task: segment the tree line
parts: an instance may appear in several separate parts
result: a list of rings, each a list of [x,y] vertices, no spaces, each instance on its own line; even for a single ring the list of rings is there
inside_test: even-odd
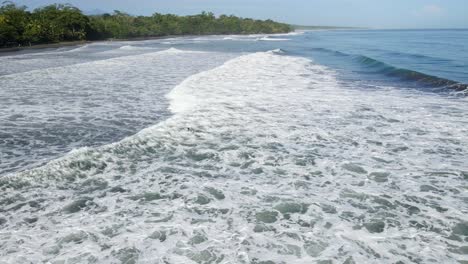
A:
[[[183,16],[155,13],[150,16],[132,16],[123,12],[115,11],[111,14],[94,15],[86,16],[80,9],[68,4],[54,4],[28,11],[27,6],[19,6],[11,2],[4,2],[0,7],[0,47],[24,46],[38,44],[53,43],[66,41],[120,39],[154,37],[172,35],[196,35],[219,34],[230,34],[285,33],[294,30],[290,25],[269,20],[259,20],[223,15],[217,17],[212,13],[203,12],[197,15]]]

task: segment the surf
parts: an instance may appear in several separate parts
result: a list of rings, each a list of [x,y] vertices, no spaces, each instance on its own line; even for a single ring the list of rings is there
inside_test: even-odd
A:
[[[410,90],[388,89],[365,91],[342,86],[334,70],[302,57],[289,56],[287,52],[269,51],[236,56],[218,66],[190,75],[168,92],[170,117],[118,142],[98,147],[82,148],[39,168],[0,178],[1,197],[5,218],[1,225],[13,231],[1,238],[6,261],[16,262],[24,257],[42,261],[75,259],[108,262],[149,260],[176,263],[230,262],[235,263],[283,260],[289,263],[310,263],[324,260],[344,262],[350,259],[358,263],[406,261],[418,257],[425,261],[435,258],[449,263],[458,254],[445,251],[448,242],[456,249],[462,246],[448,237],[464,227],[463,198],[459,196],[463,188],[464,161],[468,148],[459,135],[466,135],[466,124],[457,116],[467,110],[465,101],[434,96]],[[27,235],[22,252],[15,251],[17,239]],[[138,58],[150,68],[161,61]],[[427,220],[432,224],[431,228],[424,227]],[[450,113],[442,106],[450,104]],[[449,183],[453,191],[444,188]],[[430,149],[425,142],[431,139]],[[450,212],[450,219],[443,213]]]
[[[388,77],[397,79],[404,82],[415,84],[420,87],[437,92],[453,92],[453,94],[462,95],[466,95],[468,92],[468,84],[428,74],[426,74],[416,70],[397,67],[380,60],[361,54],[351,54],[327,48],[310,48],[310,50],[325,53],[357,63],[366,70],[363,72],[387,76]],[[406,54],[405,56],[411,56],[417,58],[425,58],[436,59],[431,57],[419,55],[410,55]]]
[[[354,55],[353,59],[376,73],[383,74],[390,77],[395,77],[402,80],[406,81],[415,82],[428,87],[441,89],[446,90],[451,90],[459,92],[468,92],[468,84],[461,83],[451,80],[439,77],[426,74],[413,70],[403,68],[399,68],[388,64],[384,62],[366,56],[360,55]]]
[[[233,55],[203,53],[196,51],[171,49],[134,55],[124,53],[118,57],[101,59],[59,67],[42,68],[20,73],[16,73],[0,77],[0,96],[11,98],[1,106],[5,109],[0,116],[1,123],[5,126],[3,130],[0,150],[3,156],[0,171],[2,176],[7,172],[29,169],[62,155],[74,148],[82,146],[96,146],[110,143],[130,135],[167,116],[165,94],[179,82],[190,75],[217,65]],[[22,106],[21,115],[16,115],[18,104]],[[54,117],[47,117],[46,113],[54,112]],[[84,112],[84,108],[93,110]],[[16,122],[16,126],[11,126],[12,122]],[[54,100],[53,104],[46,103]],[[62,80],[58,84],[56,80]],[[48,140],[37,140],[44,138]]]

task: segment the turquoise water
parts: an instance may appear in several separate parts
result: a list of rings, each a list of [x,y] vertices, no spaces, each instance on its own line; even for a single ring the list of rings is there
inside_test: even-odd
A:
[[[467,84],[468,82],[468,30],[358,30],[356,31],[332,31],[312,32],[305,34],[298,39],[291,51],[302,55],[312,57],[324,64],[335,68],[342,69],[370,81],[382,79],[387,81],[388,85],[403,86],[412,86],[440,87],[449,86],[456,83]],[[467,85],[461,85],[463,90]]]
[[[223,43],[223,45],[215,45],[211,43],[199,44],[199,48],[207,50],[234,51],[259,51],[277,48],[281,48],[289,54],[308,58],[339,71],[343,78],[349,80],[365,80],[374,85],[386,85],[405,88],[419,88],[436,91],[465,90],[468,79],[468,30],[459,29],[457,30],[359,30],[309,31],[299,35],[287,37],[288,41],[281,42],[263,41],[247,45],[236,43]],[[280,39],[285,38],[280,36],[275,38]]]
[[[11,53],[0,57],[0,263],[197,263],[246,263],[250,264],[329,263],[466,263],[468,259],[468,193],[468,119],[466,30],[398,31],[356,30],[299,32],[284,35],[200,36],[142,41],[100,42],[81,46]]]

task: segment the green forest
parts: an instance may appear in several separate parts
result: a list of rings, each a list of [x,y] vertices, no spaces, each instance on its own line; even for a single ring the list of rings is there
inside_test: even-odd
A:
[[[116,10],[111,14],[94,15],[86,16],[80,9],[68,4],[55,4],[42,7],[31,11],[25,6],[19,6],[11,2],[4,2],[0,7],[0,47],[13,47],[69,41],[144,38],[173,35],[192,35],[225,34],[285,33],[294,30],[290,25],[269,20],[257,20],[224,15],[216,17],[213,13],[203,12],[197,15],[183,16],[155,13],[151,16],[133,16]]]

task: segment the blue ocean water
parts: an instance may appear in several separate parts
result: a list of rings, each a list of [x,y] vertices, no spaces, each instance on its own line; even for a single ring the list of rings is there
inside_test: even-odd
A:
[[[0,263],[188,263],[199,264],[224,263],[267,264],[300,263],[463,263],[467,262],[468,99],[465,88],[468,81],[467,30],[339,30],[298,32],[276,35],[193,36],[136,41],[95,42],[80,46],[18,52],[0,55]]]
[[[294,36],[287,36],[288,41],[281,41],[285,36],[271,37],[272,40],[277,39],[282,42],[262,41],[247,45],[236,43],[224,43],[220,45],[212,43],[200,45],[202,49],[211,50],[245,52],[262,51],[275,48],[281,48],[290,55],[305,57],[332,68],[340,72],[342,78],[349,80],[365,80],[374,85],[379,84],[407,88],[418,88],[437,91],[465,90],[468,80],[468,29],[448,29],[444,30],[338,30],[306,31]]]
[[[412,83],[417,86],[438,87],[448,86],[458,83],[464,84],[468,83],[468,35],[468,30],[358,30],[354,31],[332,31],[310,32],[303,35],[299,38],[293,50],[304,55],[308,54],[321,63],[355,74],[364,79],[371,80],[387,80],[389,85],[399,81]],[[397,83],[396,86],[407,85],[409,83]],[[462,89],[467,87],[463,84]]]

